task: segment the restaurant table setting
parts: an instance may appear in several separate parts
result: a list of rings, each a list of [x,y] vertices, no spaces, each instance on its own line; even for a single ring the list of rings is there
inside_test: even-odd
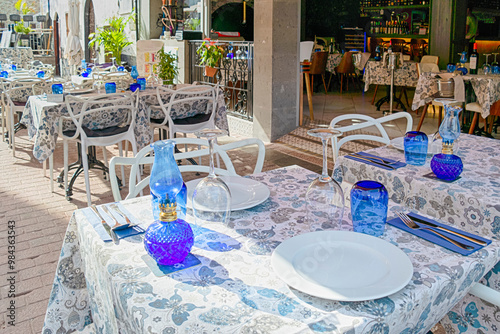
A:
[[[24,68],[28,68],[28,66],[34,59],[33,52],[31,48],[27,47],[20,47],[16,48],[0,48],[0,59],[9,59],[20,66]]]
[[[56,145],[58,130],[58,123],[60,116],[68,114],[66,104],[62,102],[48,102],[44,96],[30,96],[25,106],[21,120],[21,123],[27,125],[29,137],[34,141],[33,156],[40,161],[46,160],[54,150]],[[148,115],[148,106],[152,104],[157,104],[156,88],[149,88],[140,92],[139,97],[138,109],[136,115],[136,125],[134,131],[139,150],[149,144],[152,140],[152,132],[150,126],[150,115]],[[215,125],[223,129],[228,129],[226,112],[223,94],[219,94],[219,98],[215,118]],[[109,126],[117,125],[121,119],[114,120],[107,114],[103,114],[102,118],[92,120],[92,124],[89,124],[90,128],[100,129]],[[192,108],[186,108],[182,110],[177,110],[173,118],[181,118],[188,117],[197,111]],[[83,97],[89,92],[93,97],[97,94],[94,90],[89,91],[87,90],[81,91],[76,89],[73,91]],[[75,129],[71,121],[64,125],[65,130]],[[168,101],[170,94],[166,94],[164,98]]]
[[[380,85],[391,85],[391,71],[386,67],[382,61],[373,61],[369,60],[366,64],[364,75],[363,79],[365,83],[365,90],[366,92],[371,84]],[[394,70],[394,86],[400,86],[413,87],[417,86],[418,79],[418,75],[416,63],[412,61],[406,61]]]
[[[465,256],[425,235],[422,239],[416,233],[392,226],[398,214],[409,210],[389,198],[384,186],[373,180],[374,187],[364,184],[345,190],[328,176],[325,153],[322,176],[297,166],[290,166],[245,177],[270,191],[260,193],[260,199],[247,207],[224,209],[225,215],[213,220],[213,215],[203,216],[200,212],[209,208],[209,202],[201,203],[196,193],[217,192],[219,199],[228,194],[224,179],[213,174],[214,162],[210,159],[211,173],[195,186],[192,203],[185,212],[182,207],[183,182],[173,157],[173,142],[155,142],[155,152],[162,158],[154,163],[149,185],[153,195],[161,199],[159,220],[154,221],[151,195],[117,203],[122,213],[147,232],[123,238],[114,243],[102,231],[117,225],[110,217],[99,218],[88,208],[75,211],[66,232],[44,323],[43,334],[83,329],[108,333],[176,333],[213,332],[226,333],[264,331],[271,333],[327,332],[356,333],[380,332],[393,333],[424,333],[437,323],[500,258],[500,243],[472,235],[476,242]],[[326,152],[327,141],[341,133],[332,129],[312,129],[308,134],[321,138]],[[206,130],[200,135],[212,140],[223,133],[219,130]],[[182,252],[182,258],[167,265],[163,263]],[[332,198],[327,208],[317,203]],[[344,207],[344,200],[351,205],[350,214]],[[463,240],[458,235],[449,234],[449,238]],[[370,225],[369,215],[379,223]],[[231,192],[230,201],[240,196]],[[430,219],[423,213],[415,218]],[[183,227],[182,233],[172,230]]]

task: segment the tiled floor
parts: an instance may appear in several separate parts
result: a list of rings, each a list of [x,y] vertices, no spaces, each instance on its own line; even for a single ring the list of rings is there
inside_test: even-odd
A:
[[[41,164],[32,157],[32,144],[28,138],[26,129],[17,134],[17,150],[16,157],[12,156],[11,151],[5,142],[0,141],[0,281],[1,310],[0,327],[2,333],[17,333],[21,334],[40,333],[42,326],[61,246],[69,219],[73,210],[87,206],[83,177],[79,178],[74,187],[73,201],[66,201],[62,188],[56,187],[52,194],[49,189],[49,178],[43,175]],[[315,118],[329,121],[337,115],[348,113],[359,113],[377,117],[382,116],[382,112],[378,111],[370,104],[373,92],[363,93],[358,92],[336,93],[314,93],[314,112]],[[319,172],[319,166],[289,156],[274,148],[278,144],[268,145],[264,170],[295,164]],[[109,183],[103,179],[102,172],[91,172],[91,189],[93,201],[97,204],[113,201]],[[9,301],[8,294],[11,287],[7,280],[9,271],[15,271],[15,302],[16,310],[15,317],[16,327],[6,325],[9,320],[6,311]],[[238,153],[235,165],[238,173],[245,174],[252,170],[248,162],[255,158],[255,151],[245,150]],[[9,269],[7,248],[8,240],[8,221],[15,221],[15,255],[14,270]],[[432,135],[437,129],[437,118],[431,114],[424,124],[424,131]],[[405,131],[402,121],[389,125],[388,130],[391,137],[401,136]],[[62,146],[60,140],[55,153],[55,168],[58,173],[62,170]],[[379,98],[385,94],[380,89]],[[307,104],[304,109],[308,113]]]

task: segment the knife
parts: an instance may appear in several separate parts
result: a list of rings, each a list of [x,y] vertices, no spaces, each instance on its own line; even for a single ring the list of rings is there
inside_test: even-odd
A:
[[[362,160],[373,163],[374,164],[395,170],[396,168],[394,166],[383,164],[383,163],[372,160],[371,160],[368,158],[363,157],[355,155],[349,154],[348,156],[352,157],[353,158]]]
[[[106,231],[110,236],[115,244],[118,244],[119,242],[117,237],[115,233],[111,229],[104,219],[98,211],[96,205],[91,205],[90,207],[95,214],[101,219],[101,222],[103,226]]]
[[[379,157],[375,156],[368,156],[362,155],[358,153],[353,153],[350,155],[354,156],[368,159],[374,161],[389,165],[395,164],[399,162],[400,161],[389,161]]]
[[[115,203],[111,203],[113,204],[110,204],[110,208],[116,212],[125,219],[128,225],[128,227],[132,227],[136,225],[137,224],[133,224],[130,220],[120,209]]]
[[[462,234],[438,225],[421,219],[413,216],[414,215],[409,215],[413,220],[424,225],[429,226],[433,228],[447,232],[465,239],[478,244],[485,246],[487,245],[487,242],[485,242],[476,238]]]

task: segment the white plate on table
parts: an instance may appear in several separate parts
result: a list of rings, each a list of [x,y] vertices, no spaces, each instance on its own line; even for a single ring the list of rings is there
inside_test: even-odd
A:
[[[283,242],[274,251],[271,257],[271,264],[276,274],[288,285],[307,294],[321,298],[339,301],[360,301],[371,300],[388,296],[404,288],[410,280],[413,274],[413,266],[407,255],[401,249],[382,239],[361,233],[342,231],[319,231],[299,235]]]
[[[439,139],[435,141],[432,141],[432,138],[429,138],[427,155],[432,155],[436,154],[441,153],[442,149],[442,139]],[[399,150],[404,151],[404,137],[398,137],[393,139],[392,139],[390,143],[393,147]]]
[[[92,89],[87,89],[87,88],[85,89],[78,89],[68,90],[67,93],[71,95],[76,95],[89,94],[94,92],[96,90]]]
[[[251,208],[260,204],[267,200],[270,194],[268,187],[262,183],[251,179],[238,176],[221,176],[221,177],[227,185],[231,193],[231,211],[243,210],[246,209]],[[192,209],[192,200],[193,192],[197,185],[202,179],[197,179],[186,182],[187,190],[187,206]]]

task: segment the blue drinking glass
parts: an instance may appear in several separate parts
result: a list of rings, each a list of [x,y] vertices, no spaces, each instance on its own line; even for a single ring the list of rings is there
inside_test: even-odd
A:
[[[4,78],[8,78],[8,74],[9,75],[7,71],[4,71],[0,72],[0,77]]]
[[[63,94],[63,85],[61,84],[53,84],[52,87],[52,93],[55,94]]]
[[[11,67],[12,71],[17,71],[17,65],[16,64],[12,64]]]
[[[500,74],[500,66],[498,64],[494,64],[493,66],[492,64],[491,71],[492,69],[492,74],[496,74],[494,75]]]
[[[140,90],[145,90],[146,88],[146,79],[144,78],[138,78],[137,81],[138,84],[140,84]]]
[[[92,72],[92,68],[91,67],[87,67],[86,72],[89,74],[93,73]]]
[[[122,72],[126,70],[125,69],[124,66],[119,66],[117,69],[118,72]]]
[[[351,203],[351,213],[354,231],[367,234],[378,237],[384,233],[387,216],[388,206],[388,192],[384,185],[378,182],[369,180],[363,180],[357,182],[352,188],[350,193]]]
[[[130,86],[130,90],[133,92],[134,92],[138,89],[140,89],[140,84],[136,83],[132,83]]]
[[[456,70],[456,65],[452,63],[449,63],[447,66],[447,72],[452,73]]]
[[[45,74],[45,72],[43,71],[38,71],[36,74],[38,78],[44,78]]]
[[[458,67],[457,70],[461,72],[462,75],[466,75],[468,72],[467,68],[465,67]]]
[[[425,164],[428,147],[428,138],[426,134],[422,132],[416,131],[410,131],[405,134],[404,140],[404,144],[405,160],[407,164],[418,166],[421,166]]]
[[[116,84],[113,82],[107,82],[109,83],[105,83],[105,88],[106,94],[109,94],[116,93]]]
[[[85,71],[81,73],[81,76],[85,78],[88,78],[89,77],[89,73],[86,71]]]

